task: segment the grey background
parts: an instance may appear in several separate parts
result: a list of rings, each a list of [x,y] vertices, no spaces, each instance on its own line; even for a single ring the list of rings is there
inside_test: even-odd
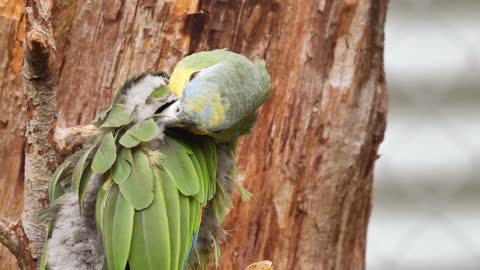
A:
[[[389,94],[389,113],[385,140],[380,149],[381,158],[377,161],[374,187],[374,204],[368,233],[367,252],[367,270],[398,269],[480,269],[480,42],[480,0],[391,0],[387,16],[385,50],[385,64]]]

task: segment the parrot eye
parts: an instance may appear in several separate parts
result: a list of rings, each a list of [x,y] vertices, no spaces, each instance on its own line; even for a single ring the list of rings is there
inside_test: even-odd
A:
[[[190,83],[194,78],[198,77],[197,76],[200,72],[201,71],[197,71],[193,72],[190,76],[189,81]]]

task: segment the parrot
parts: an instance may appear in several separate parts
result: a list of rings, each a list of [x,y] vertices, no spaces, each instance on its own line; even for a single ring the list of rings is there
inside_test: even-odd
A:
[[[46,240],[39,269],[180,270],[185,269],[200,270],[219,265],[220,250],[219,245],[226,233],[220,226],[232,206],[232,192],[235,187],[243,200],[248,200],[251,195],[237,178],[236,149],[239,138],[251,133],[257,121],[258,110],[271,93],[270,77],[263,60],[255,64],[244,56],[224,49],[193,53],[178,61],[170,77],[165,73],[144,73],[127,80],[114,97],[111,106],[99,113],[91,123],[97,130],[78,150],[64,160],[55,170],[48,188],[49,207],[38,216],[46,221]]]

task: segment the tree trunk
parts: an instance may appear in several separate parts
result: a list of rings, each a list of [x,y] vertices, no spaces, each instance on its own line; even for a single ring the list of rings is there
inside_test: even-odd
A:
[[[272,96],[262,109],[258,126],[253,136],[242,140],[238,154],[241,174],[245,177],[245,185],[254,195],[253,199],[243,205],[237,201],[224,226],[231,234],[224,246],[220,269],[242,269],[251,263],[266,259],[271,260],[275,269],[364,269],[366,231],[370,211],[373,167],[385,127],[386,91],[383,70],[383,32],[387,0],[302,0],[212,1],[190,0],[164,1],[65,0],[53,2],[52,21],[58,61],[58,123],[62,127],[88,123],[96,113],[107,106],[118,87],[130,76],[139,72],[164,70],[170,73],[175,63],[185,55],[198,51],[225,48],[241,53],[253,60],[265,59],[272,78]],[[22,209],[26,115],[25,110],[27,102],[23,94],[21,79],[22,46],[25,24],[23,1],[18,0],[0,0],[0,53],[0,76],[0,167],[0,215],[18,218]],[[0,256],[0,269],[14,269],[13,259],[3,250]]]
[[[24,162],[25,135],[26,125],[26,100],[23,93],[22,79],[21,72],[23,57],[22,46],[25,24],[23,15],[24,9],[22,0],[0,0],[0,165],[0,216],[6,217],[13,220],[20,218],[23,206]],[[14,257],[5,246],[0,244],[0,269],[17,269],[17,263]]]

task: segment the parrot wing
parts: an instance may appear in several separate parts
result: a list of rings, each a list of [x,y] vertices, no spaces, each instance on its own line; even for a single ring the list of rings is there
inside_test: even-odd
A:
[[[88,184],[94,175],[100,176],[104,181],[97,195],[95,210],[97,230],[102,236],[106,261],[110,270],[122,270],[128,267],[133,270],[164,269],[180,270],[184,268],[189,256],[195,245],[201,221],[202,209],[214,196],[216,189],[217,152],[215,142],[211,137],[190,134],[180,131],[165,133],[163,140],[158,139],[161,131],[153,119],[147,119],[139,123],[131,124],[132,115],[128,114],[117,105],[96,122],[103,132],[82,149],[68,158],[58,168],[53,176],[49,190],[50,209],[45,211],[46,219],[50,219],[47,228],[47,236],[50,236],[55,223],[54,216],[47,215],[54,210],[57,199],[69,191],[76,193],[79,199],[79,205],[82,215],[85,196]],[[47,251],[41,263],[45,267]]]
[[[211,186],[215,179],[216,167],[216,153],[213,139],[203,136],[192,137],[174,134],[166,135],[164,139],[154,151],[147,146],[139,145],[132,148],[122,148],[120,152],[130,149],[132,153],[132,164],[126,159],[122,162],[122,153],[114,163],[123,162],[126,168],[131,165],[131,169],[123,169],[126,173],[130,172],[130,176],[125,176],[120,173],[120,179],[127,178],[120,183],[113,178],[109,178],[99,192],[97,200],[96,214],[97,226],[102,235],[108,269],[125,269],[128,263],[130,269],[183,269],[193,246],[200,227],[202,208],[215,191]],[[112,168],[112,176],[116,175]]]
[[[93,172],[102,173],[106,179],[97,196],[96,211],[97,230],[102,234],[108,270],[124,269],[129,265],[130,269],[183,269],[193,247],[200,227],[202,207],[212,198],[215,192],[216,164],[216,148],[214,140],[205,136],[193,136],[183,133],[166,134],[162,142],[156,138],[160,131],[151,118],[132,126],[121,134],[115,134],[115,130],[106,132],[98,145],[83,151],[74,167],[72,190],[78,193],[79,198],[84,198],[83,188]],[[143,143],[157,140],[155,148]]]

